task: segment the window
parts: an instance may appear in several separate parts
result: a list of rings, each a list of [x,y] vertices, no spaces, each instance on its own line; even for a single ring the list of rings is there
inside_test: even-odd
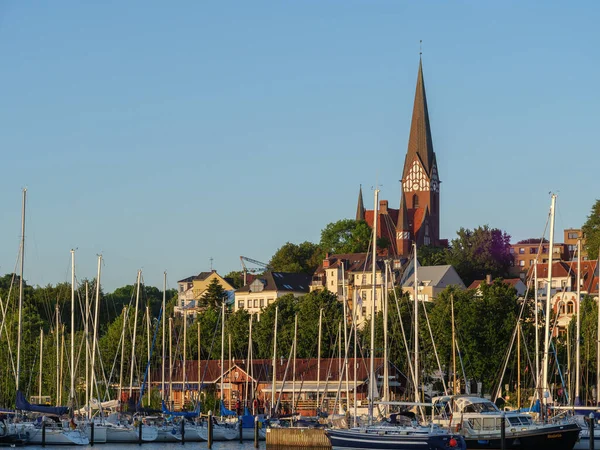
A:
[[[523,260],[519,260],[519,265],[520,267],[524,267],[525,265],[525,261]]]
[[[525,253],[525,249],[521,247],[520,249],[519,247],[519,254],[523,254]]]
[[[361,284],[365,285],[366,283],[366,276],[364,273],[362,276],[362,282]]]
[[[538,252],[538,248],[536,247],[532,247],[531,246],[529,254],[530,253],[531,254],[537,254]]]
[[[264,306],[264,299],[261,298],[260,301],[260,308],[263,308]]]
[[[272,304],[274,300],[272,299],[268,299],[268,305],[271,305]]]
[[[577,232],[569,232],[568,235],[568,239],[578,239],[579,236]]]
[[[243,309],[245,305],[243,300],[239,300],[238,303],[238,307],[239,309]]]
[[[572,302],[568,302],[567,305],[567,314],[573,314],[574,312],[574,303]]]
[[[514,254],[514,248],[511,247],[509,251],[511,253],[509,254]]]
[[[414,193],[412,202],[413,208],[418,208],[419,206],[419,198],[417,194],[415,194]]]
[[[330,282],[331,286],[334,286],[334,280],[331,280],[331,284]]]
[[[363,317],[366,316],[366,312],[367,308],[363,306],[362,309],[362,315]]]
[[[179,285],[180,289],[180,292],[184,292],[184,285],[182,284]]]
[[[253,307],[256,308],[258,307],[258,299],[254,299],[253,302]]]
[[[530,266],[533,266],[535,264],[535,260],[533,259],[531,259],[530,262]]]

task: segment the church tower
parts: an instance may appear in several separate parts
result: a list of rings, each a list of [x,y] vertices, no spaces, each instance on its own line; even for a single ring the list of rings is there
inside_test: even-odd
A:
[[[407,151],[402,177],[402,193],[396,229],[396,242],[399,255],[407,255],[410,251],[410,244],[415,241],[418,246],[440,244],[439,231],[439,178],[435,152],[433,148],[421,59],[419,65],[415,97]]]

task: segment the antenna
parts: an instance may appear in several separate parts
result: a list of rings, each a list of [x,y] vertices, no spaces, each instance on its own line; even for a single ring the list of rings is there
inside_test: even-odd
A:
[[[213,263],[214,259],[211,255],[211,257],[209,257],[210,265],[210,269],[212,272],[213,268]]]
[[[422,40],[420,40],[420,51],[419,53],[421,57],[422,54]]]

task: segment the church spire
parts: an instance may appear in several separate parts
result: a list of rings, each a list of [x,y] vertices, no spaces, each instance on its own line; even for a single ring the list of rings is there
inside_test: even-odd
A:
[[[362,189],[362,185],[360,185],[359,192],[357,209],[356,214],[356,221],[364,221],[365,219],[365,210],[363,200]]]
[[[430,175],[435,159],[431,134],[424,80],[423,78],[422,61],[420,58],[411,125],[408,146],[408,151],[406,157],[406,162],[410,164],[417,156],[421,162],[426,173]],[[405,164],[405,172],[407,169],[407,164]]]

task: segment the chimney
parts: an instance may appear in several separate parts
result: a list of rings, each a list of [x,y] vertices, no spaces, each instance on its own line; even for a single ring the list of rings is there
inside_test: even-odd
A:
[[[492,276],[491,274],[487,274],[486,277],[486,284],[491,285],[492,283]]]
[[[380,214],[388,214],[388,210],[387,212],[388,206],[388,201],[386,200],[380,200],[379,205]]]
[[[325,259],[323,261],[323,268],[329,268],[330,264],[329,257],[329,253],[326,253]]]

